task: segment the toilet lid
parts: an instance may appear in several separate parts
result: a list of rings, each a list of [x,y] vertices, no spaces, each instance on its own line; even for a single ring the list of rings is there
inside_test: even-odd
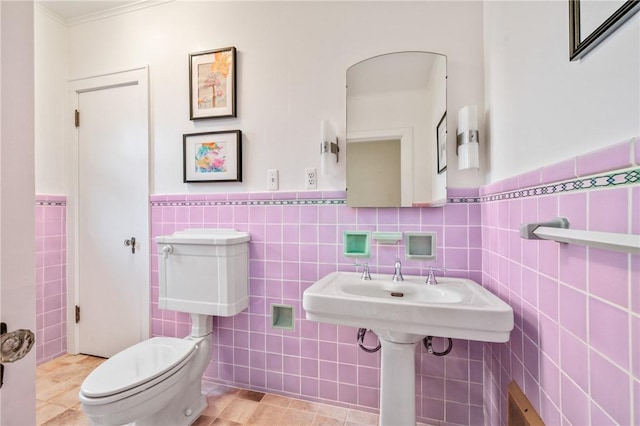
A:
[[[164,337],[157,337],[141,342],[122,351],[107,360],[90,373],[81,386],[81,393],[88,397],[103,397],[116,394],[141,385],[166,373],[179,366],[194,353],[198,341]]]

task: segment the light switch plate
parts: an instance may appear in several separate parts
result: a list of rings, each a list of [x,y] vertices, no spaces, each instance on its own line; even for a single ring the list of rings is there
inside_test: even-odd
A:
[[[268,169],[267,172],[267,189],[273,191],[274,191],[278,190],[279,186],[279,174],[278,169]]]

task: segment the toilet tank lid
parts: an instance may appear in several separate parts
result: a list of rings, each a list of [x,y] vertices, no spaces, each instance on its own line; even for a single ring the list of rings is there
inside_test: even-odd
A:
[[[175,232],[174,234],[156,237],[156,242],[160,244],[191,244],[214,245],[230,245],[243,243],[250,241],[250,234],[246,232],[241,232],[234,229],[219,229],[197,228],[193,228]]]

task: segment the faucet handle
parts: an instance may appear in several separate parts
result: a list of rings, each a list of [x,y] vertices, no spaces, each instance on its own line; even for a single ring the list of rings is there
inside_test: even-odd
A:
[[[368,262],[367,264],[366,262],[361,264],[356,262],[354,265],[357,270],[357,267],[362,267],[363,269],[362,275],[361,278],[363,280],[370,280],[372,279],[370,274]]]
[[[399,258],[396,258],[396,260],[394,264],[394,274],[392,280],[395,282],[404,281],[404,278],[401,271],[402,266]]]
[[[428,274],[426,282],[427,283],[425,284],[434,285],[438,284],[437,279],[434,272],[437,271],[441,271],[443,272],[447,270],[446,268],[439,268],[431,266],[429,266]]]

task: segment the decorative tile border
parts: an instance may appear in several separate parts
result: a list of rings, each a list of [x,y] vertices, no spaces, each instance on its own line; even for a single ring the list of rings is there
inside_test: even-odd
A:
[[[447,203],[457,204],[462,203],[477,203],[481,202],[481,198],[479,197],[449,197],[451,198],[447,198]]]
[[[241,206],[252,206],[261,205],[265,206],[284,205],[346,205],[346,199],[299,199],[291,200],[287,199],[283,200],[275,199],[273,200],[238,200],[216,201],[208,200],[160,201],[154,200],[150,201],[150,206]],[[477,203],[481,202],[481,197],[452,197],[447,199],[447,203]]]
[[[628,169],[630,170],[615,171],[608,174],[575,179],[567,181],[538,186],[529,188],[487,195],[480,197],[480,202],[498,201],[502,200],[537,196],[564,193],[581,190],[587,190],[607,188],[623,185],[627,185],[640,184],[640,168]]]
[[[273,200],[234,200],[220,201],[204,200],[196,201],[192,200],[178,201],[150,201],[151,206],[262,206],[295,205],[346,205],[346,199],[309,199],[281,200],[275,199]]]
[[[627,170],[617,170],[604,174],[539,185],[501,192],[501,182],[494,183],[484,186],[478,196],[478,189],[472,188],[453,188],[448,191],[447,204],[469,204],[563,193],[585,190],[608,188],[623,185],[629,185],[640,184],[640,168],[635,167]],[[268,194],[258,193],[199,195],[153,195],[150,202],[151,206],[254,206],[259,205],[266,206],[289,205],[346,205],[346,199],[341,190],[327,193],[318,192],[314,193],[279,193]],[[42,205],[66,205],[66,201],[61,204],[39,204]],[[53,203],[46,201],[42,203]]]
[[[35,206],[67,206],[67,200],[66,196],[60,195],[41,195],[39,194],[35,196]]]
[[[65,206],[67,205],[66,201],[50,201],[36,200],[35,205],[38,206]]]

